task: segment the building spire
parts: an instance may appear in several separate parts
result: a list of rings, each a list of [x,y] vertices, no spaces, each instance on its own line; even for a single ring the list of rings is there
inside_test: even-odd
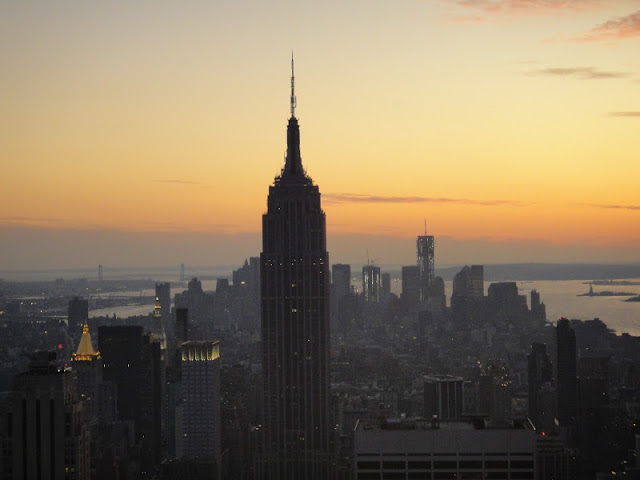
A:
[[[291,116],[288,122],[287,133],[287,151],[285,159],[285,166],[280,177],[280,181],[291,184],[307,184],[311,182],[310,178],[306,176],[306,174],[302,165],[300,150],[300,134],[298,121],[295,115],[295,110],[297,103],[295,93],[294,62],[293,53],[292,51],[291,66],[291,87],[290,108]]]
[[[295,118],[295,109],[297,105],[297,101],[294,90],[294,83],[295,79],[294,74],[294,60],[293,51],[292,49],[291,66],[291,91],[290,106],[291,118]]]

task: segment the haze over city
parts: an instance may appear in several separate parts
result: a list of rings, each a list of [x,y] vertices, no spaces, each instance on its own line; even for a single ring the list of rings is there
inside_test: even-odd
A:
[[[640,480],[640,244],[638,191],[640,138],[640,12],[637,0],[357,0],[317,2],[134,2],[61,2],[0,3],[2,190],[0,224],[0,478],[90,480],[379,480],[383,479]]]
[[[284,151],[289,53],[295,49],[303,164],[322,189],[331,261],[365,263],[367,250],[379,263],[407,263],[413,258],[415,237],[425,229],[437,239],[438,264],[521,262],[621,262],[638,260],[640,207],[637,191],[640,112],[640,12],[634,1],[370,1],[342,2],[192,2],[186,4],[129,3],[5,2],[0,5],[0,60],[3,64],[1,129],[4,186],[0,195],[0,266],[5,269],[146,265],[237,263],[260,251],[261,216],[266,210],[266,187],[279,172]]]

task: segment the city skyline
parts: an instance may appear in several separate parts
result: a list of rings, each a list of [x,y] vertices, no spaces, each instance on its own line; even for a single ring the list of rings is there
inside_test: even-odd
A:
[[[260,215],[265,212],[265,184],[278,173],[274,167],[286,148],[282,141],[288,51],[295,48],[302,105],[305,162],[314,181],[323,185],[323,204],[328,216],[328,247],[334,262],[364,263],[367,248],[378,263],[412,264],[412,246],[425,218],[436,241],[439,264],[532,261],[633,261],[640,243],[636,179],[640,169],[634,157],[640,146],[636,132],[640,116],[640,61],[637,57],[640,12],[632,1],[521,1],[444,2],[428,1],[326,3],[322,5],[261,4],[158,6],[145,1],[133,6],[118,1],[107,6],[25,3],[0,5],[0,55],[7,73],[0,97],[6,107],[2,116],[4,172],[9,181],[2,192],[0,267],[4,269],[104,265],[204,264],[236,263],[260,251]]]

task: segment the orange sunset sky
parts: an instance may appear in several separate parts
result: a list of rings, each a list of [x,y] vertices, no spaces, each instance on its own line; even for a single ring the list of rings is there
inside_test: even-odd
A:
[[[293,48],[303,164],[320,189],[326,214],[331,262],[364,263],[369,255],[382,265],[415,263],[415,240],[427,221],[429,233],[436,236],[436,264],[560,261],[639,261],[640,241],[640,4],[635,0],[444,0],[202,1],[179,2],[135,1],[85,2],[59,1],[0,2],[0,157],[3,183],[0,192],[0,270],[110,265],[237,264],[261,250],[260,230],[269,186],[283,164],[289,108],[290,55]]]

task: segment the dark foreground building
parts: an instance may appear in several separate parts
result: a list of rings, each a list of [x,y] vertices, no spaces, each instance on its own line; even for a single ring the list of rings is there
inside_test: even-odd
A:
[[[6,426],[6,432],[0,432],[0,438],[5,438],[2,455],[11,458],[10,463],[3,466],[0,472],[0,479],[13,479],[90,480],[90,448],[88,430],[83,418],[83,405],[77,393],[77,382],[75,374],[71,370],[66,370],[57,364],[55,352],[36,352],[32,358],[27,372],[17,375],[15,379],[15,391],[10,394],[10,403],[2,405],[0,424]]]
[[[331,478],[328,472],[329,430],[329,261],[326,246],[325,214],[322,210],[319,189],[306,174],[301,163],[299,126],[295,113],[294,81],[292,69],[291,112],[287,132],[287,152],[285,166],[269,190],[267,213],[263,215],[263,249],[261,256],[262,345],[264,384],[264,453],[260,465],[264,478],[277,479],[320,479]]]

